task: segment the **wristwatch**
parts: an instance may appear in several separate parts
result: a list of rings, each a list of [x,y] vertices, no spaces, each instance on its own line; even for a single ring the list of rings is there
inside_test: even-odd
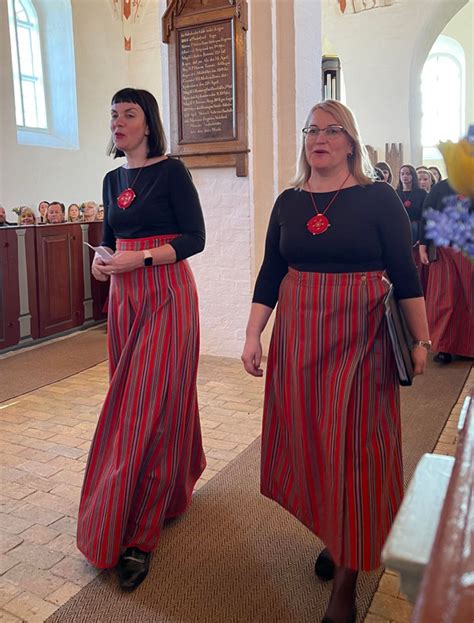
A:
[[[149,250],[144,250],[143,253],[143,266],[145,267],[152,266],[153,264],[153,257]]]
[[[430,340],[414,340],[412,345],[413,347],[417,346],[425,348],[429,352],[432,346],[432,341]]]

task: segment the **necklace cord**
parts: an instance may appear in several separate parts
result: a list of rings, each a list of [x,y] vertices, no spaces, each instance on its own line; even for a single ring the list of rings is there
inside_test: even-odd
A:
[[[318,209],[310,187],[308,183],[308,188],[310,193],[310,197],[317,215],[321,214],[324,215],[329,209],[334,202],[338,195],[349,178],[350,176],[350,172],[343,181],[332,198],[322,213]]]

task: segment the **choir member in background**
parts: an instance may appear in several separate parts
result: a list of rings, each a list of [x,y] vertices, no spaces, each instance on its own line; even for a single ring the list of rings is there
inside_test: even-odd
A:
[[[433,174],[425,167],[421,166],[416,168],[416,171],[418,179],[419,187],[427,193],[429,193],[432,187],[435,183],[435,178]]]
[[[391,168],[389,164],[383,161],[379,161],[381,162],[376,163],[375,167],[379,169],[383,172],[384,177],[384,181],[391,185],[393,177],[393,176]]]
[[[47,211],[46,219],[48,224],[59,224],[65,222],[65,206],[60,202],[54,201],[49,204]]]
[[[419,230],[422,212],[423,203],[426,197],[426,192],[419,187],[418,177],[415,168],[409,164],[405,164],[400,168],[399,175],[399,179],[396,190],[410,218],[413,244],[414,246],[419,242],[420,234]]]

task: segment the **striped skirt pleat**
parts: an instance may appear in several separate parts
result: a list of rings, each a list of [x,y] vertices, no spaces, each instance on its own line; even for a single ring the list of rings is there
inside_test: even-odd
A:
[[[438,259],[430,265],[428,284],[426,296],[426,303],[429,328],[434,351],[470,357],[474,357],[474,265],[472,261],[461,253],[451,248],[437,248]]]
[[[196,384],[199,349],[198,299],[193,276],[186,260],[174,264],[150,267],[112,276],[109,306],[108,337],[110,384],[90,450],[80,502],[77,538],[78,547],[92,564],[100,568],[116,566],[122,548],[134,546],[149,552],[156,547],[164,520],[182,514],[190,504],[193,488],[205,466],[199,420]],[[159,236],[151,238],[117,241],[118,250],[141,250],[158,246],[170,241],[175,236]]]
[[[393,356],[384,318],[383,298],[387,290],[387,284],[379,272],[338,274],[304,273],[290,269],[281,286],[267,366],[262,442],[261,493],[280,504],[318,536],[326,545],[337,564],[354,569],[370,570],[379,566],[381,550],[403,495],[403,487],[398,383]]]

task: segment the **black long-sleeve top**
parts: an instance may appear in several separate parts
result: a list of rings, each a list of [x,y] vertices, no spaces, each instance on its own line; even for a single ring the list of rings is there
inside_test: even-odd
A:
[[[416,243],[420,237],[420,226],[419,226],[422,216],[423,203],[427,196],[426,191],[420,188],[416,188],[409,191],[405,191],[397,189],[396,191],[402,202],[408,214],[411,224],[413,243]]]
[[[185,259],[203,250],[205,243],[205,226],[198,194],[186,167],[178,160],[169,158],[143,168],[140,173],[140,168],[127,169],[120,167],[109,172],[104,178],[103,187],[104,220],[102,244],[115,250],[115,239],[139,238],[169,234],[182,234],[169,243],[175,249],[177,260]],[[136,193],[136,197],[128,208],[122,209],[117,206],[117,198],[121,192],[131,186]]]
[[[290,267],[300,271],[336,273],[386,270],[399,299],[423,296],[412,252],[410,222],[397,194],[387,183],[375,183],[367,186],[354,186],[342,190],[326,214],[331,226],[323,234],[313,235],[306,229],[306,222],[316,214],[308,191],[293,189],[286,190],[277,198],[271,215],[267,233],[264,259],[255,286],[253,301],[273,308],[277,302],[280,283]],[[313,193],[319,212],[323,211],[333,197],[335,192]]]

